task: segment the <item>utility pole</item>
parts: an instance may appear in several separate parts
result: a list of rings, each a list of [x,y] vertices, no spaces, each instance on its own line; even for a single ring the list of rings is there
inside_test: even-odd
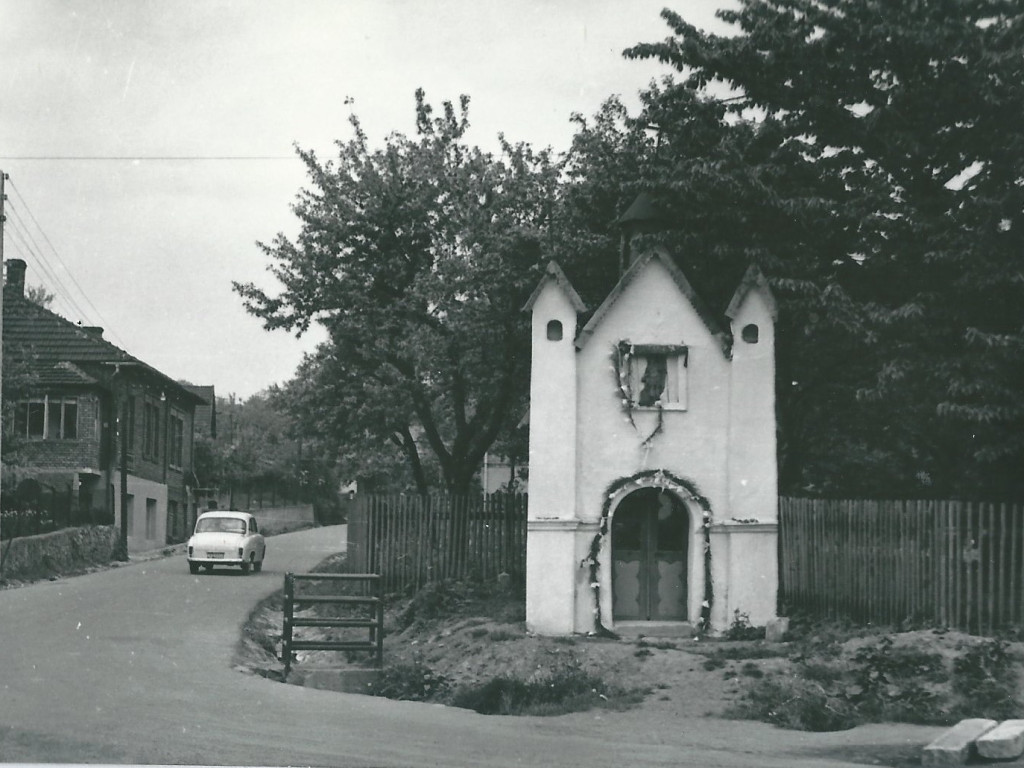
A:
[[[8,175],[0,169],[0,276],[4,261],[4,242],[5,204],[6,198],[5,183]],[[3,345],[2,341],[3,311],[3,292],[2,285],[0,285],[0,397],[2,397],[2,378],[3,368],[2,357]],[[2,555],[0,555],[0,577],[2,577]],[[0,429],[0,443],[2,443],[2,429]],[[0,444],[0,455],[2,455],[2,444]],[[2,541],[2,531],[0,531],[0,541]],[[0,277],[0,284],[4,283],[1,276]]]

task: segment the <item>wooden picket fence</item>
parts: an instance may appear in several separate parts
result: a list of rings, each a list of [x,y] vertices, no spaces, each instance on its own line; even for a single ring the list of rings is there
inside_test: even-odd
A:
[[[949,501],[864,501],[781,498],[779,551],[780,602],[785,610],[802,610],[829,617],[846,617],[861,622],[949,627],[985,635],[1001,627],[1024,624],[1024,505]]]
[[[525,579],[526,525],[526,495],[501,493],[487,496],[417,495],[360,495],[348,518],[348,549],[347,568],[350,572],[377,573],[381,575],[383,591],[387,593],[420,588],[428,582],[447,579],[492,580],[506,572],[514,582]]]

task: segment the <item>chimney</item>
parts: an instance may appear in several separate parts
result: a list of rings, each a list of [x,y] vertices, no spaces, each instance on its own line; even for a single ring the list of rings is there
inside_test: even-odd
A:
[[[81,326],[82,330],[98,338],[102,338],[104,329],[98,326]]]
[[[11,259],[6,262],[7,272],[6,276],[5,289],[20,296],[24,296],[25,286],[25,279],[27,267],[27,263],[21,259]]]

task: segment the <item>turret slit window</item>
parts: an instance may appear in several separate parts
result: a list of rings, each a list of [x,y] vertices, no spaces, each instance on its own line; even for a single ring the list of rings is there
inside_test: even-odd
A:
[[[638,408],[662,408],[668,410],[687,410],[687,382],[688,348],[683,345],[631,345],[627,358],[629,383],[632,406]]]

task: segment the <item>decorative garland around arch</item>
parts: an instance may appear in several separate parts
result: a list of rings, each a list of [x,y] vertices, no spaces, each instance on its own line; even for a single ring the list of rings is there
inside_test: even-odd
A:
[[[609,532],[611,506],[616,495],[625,488],[633,485],[637,490],[647,487],[660,487],[642,482],[653,478],[667,481],[666,485],[681,494],[684,499],[696,502],[702,511],[702,525],[704,580],[704,594],[698,628],[702,633],[710,629],[710,617],[714,597],[712,580],[710,535],[711,521],[711,511],[710,504],[693,483],[664,470],[644,470],[633,475],[615,480],[605,489],[598,531],[592,540],[586,557],[580,564],[589,568],[589,583],[594,596],[595,635],[616,638],[615,634],[604,626],[601,613],[599,566],[598,558],[604,538]]]

